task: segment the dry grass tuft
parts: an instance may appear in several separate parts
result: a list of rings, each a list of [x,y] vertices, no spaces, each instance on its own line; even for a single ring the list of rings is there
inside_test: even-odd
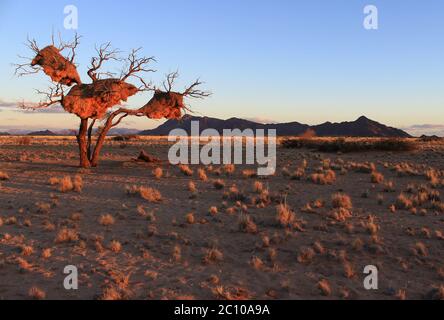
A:
[[[258,232],[257,226],[254,222],[252,218],[247,214],[241,214],[239,217],[238,223],[239,227],[239,230],[243,232],[248,233],[254,234]]]
[[[195,193],[197,190],[195,183],[192,181],[191,180],[188,184],[188,190],[193,193]]]
[[[180,167],[179,168],[180,172],[187,176],[192,176],[193,174],[193,170],[187,165],[182,164],[178,166]]]
[[[223,180],[219,179],[215,180],[213,183],[213,187],[214,185],[215,189],[220,190],[224,188],[225,186],[225,182]]]
[[[342,208],[349,209],[349,210],[353,208],[351,199],[348,195],[340,193],[333,194],[331,199],[333,208]]]
[[[121,243],[118,241],[114,240],[110,242],[109,248],[112,252],[117,253],[121,251],[122,247]]]
[[[250,263],[253,267],[254,269],[258,269],[258,270],[263,268],[264,263],[263,262],[259,257],[255,256],[253,256],[250,261]]]
[[[163,172],[162,168],[159,167],[155,168],[152,172],[153,176],[157,179],[158,179],[158,180],[162,178],[163,174]]]
[[[208,179],[208,177],[205,171],[205,169],[200,168],[200,170],[199,168],[197,172],[198,174],[198,178],[202,181],[206,182]]]
[[[215,206],[213,206],[209,208],[209,214],[213,216],[215,216],[218,212],[218,208]]]
[[[331,288],[329,283],[328,280],[324,279],[321,279],[317,284],[317,286],[320,290],[322,295],[327,296],[331,295]]]
[[[28,292],[28,296],[32,299],[38,300],[42,300],[46,298],[46,293],[42,290],[37,287],[31,287]]]
[[[308,248],[302,248],[301,252],[299,254],[298,253],[297,260],[299,263],[307,265],[307,264],[311,263],[315,255],[315,251],[311,248],[307,247]]]
[[[0,171],[0,181],[10,180],[8,179],[10,179],[8,174],[2,171]]]
[[[234,174],[235,170],[235,165],[233,164],[227,164],[223,167],[223,171],[226,175],[230,175]]]
[[[276,221],[278,221],[281,225],[285,227],[290,226],[292,225],[295,219],[295,215],[293,211],[289,207],[286,203],[280,203],[276,208]]]
[[[150,202],[154,203],[162,201],[162,196],[160,192],[156,189],[149,187],[138,186],[132,185],[134,186],[126,186],[126,190],[127,194],[132,195],[138,195],[142,198]]]
[[[112,215],[108,214],[104,214],[99,217],[98,222],[103,226],[107,226],[114,225],[115,221],[114,217]]]
[[[193,213],[188,213],[185,218],[186,218],[186,222],[189,224],[194,224],[195,222],[195,218]]]
[[[224,261],[223,260],[223,254],[219,249],[215,248],[212,248],[207,250],[203,259],[203,263],[206,264],[212,264],[216,263]]]
[[[51,257],[52,253],[51,249],[49,248],[44,249],[42,251],[42,255],[41,253],[42,258],[47,259]]]
[[[315,173],[311,175],[311,179],[313,183],[321,185],[324,185],[329,184],[329,185],[333,184],[336,180],[336,175],[334,171],[329,169],[321,173]]]
[[[384,177],[382,174],[375,171],[373,173],[372,171],[371,178],[371,182],[374,183],[379,184],[383,183],[385,178]]]
[[[253,190],[254,192],[259,194],[263,192],[264,188],[263,183],[262,183],[259,181],[255,181],[253,184]]]
[[[58,244],[63,243],[68,243],[78,241],[79,237],[77,231],[73,229],[64,228],[60,230],[56,237],[55,242],[56,243]]]
[[[418,256],[425,257],[429,256],[428,255],[428,251],[427,248],[424,243],[420,242],[417,242],[412,249],[414,254]]]
[[[66,176],[59,180],[59,191],[64,193],[73,190],[74,186],[72,180],[70,176]]]

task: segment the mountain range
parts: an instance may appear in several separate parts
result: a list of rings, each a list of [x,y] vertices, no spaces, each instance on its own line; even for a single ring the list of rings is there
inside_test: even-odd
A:
[[[310,130],[312,130],[316,136],[341,136],[364,137],[411,137],[408,133],[402,130],[387,126],[362,116],[355,121],[338,123],[326,122],[322,124],[312,126],[298,122],[278,123],[264,124],[237,118],[232,118],[225,120],[215,118],[190,116],[188,115],[179,120],[168,120],[163,124],[154,129],[141,131],[139,135],[158,136],[168,135],[172,129],[179,128],[184,130],[190,135],[192,121],[198,121],[200,132],[208,128],[216,129],[221,135],[224,129],[239,129],[243,130],[249,128],[254,130],[259,129],[275,129],[277,136],[298,136],[303,134]]]
[[[116,128],[111,130],[109,135],[134,135],[157,136],[163,136],[168,135],[170,131],[177,128],[185,130],[189,135],[191,131],[191,122],[196,120],[199,124],[199,132],[211,128],[222,134],[224,129],[238,129],[242,130],[247,129],[275,129],[277,136],[300,136],[310,130],[317,136],[334,136],[369,137],[412,137],[406,132],[396,128],[390,127],[362,116],[355,121],[335,123],[327,122],[317,125],[309,125],[296,122],[265,124],[238,118],[232,118],[225,120],[215,118],[186,115],[180,120],[169,120],[153,129],[140,131],[136,129],[122,128]],[[30,132],[21,132],[20,134],[25,134],[39,136],[73,135],[76,130],[68,130],[54,131],[46,130]],[[0,133],[0,135],[17,134],[19,133],[9,131]]]

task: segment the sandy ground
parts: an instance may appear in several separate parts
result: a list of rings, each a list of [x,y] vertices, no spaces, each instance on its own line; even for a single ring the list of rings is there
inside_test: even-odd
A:
[[[17,138],[0,138],[0,171],[8,175],[0,184],[0,299],[178,299],[405,299],[444,298],[444,193],[444,146],[441,142],[422,145],[420,151],[405,153],[382,153],[322,154],[305,150],[277,149],[278,169],[276,175],[263,179],[248,176],[240,164],[234,168],[190,166],[193,173],[189,176],[167,162],[168,145],[156,139],[127,142],[112,142],[105,147],[100,168],[88,170],[78,169],[76,142],[67,138],[33,139],[30,145],[17,145]],[[365,290],[363,269],[367,265],[376,265],[379,271],[379,290]],[[77,266],[79,274],[79,290],[64,290],[64,267],[68,265]],[[154,188],[160,192],[162,199],[156,202],[138,193],[131,194],[125,189],[132,186]],[[132,160],[142,149],[163,161],[157,164],[138,163]],[[313,182],[313,173],[327,173],[332,170],[336,178],[324,185]],[[61,178],[70,176],[78,190],[61,190]],[[332,196],[338,193],[349,195],[352,205],[346,200],[332,202]],[[208,181],[199,179],[198,168],[205,169]],[[216,179],[222,180],[226,187],[218,190],[213,184]],[[280,220],[276,218],[280,203],[286,210]],[[158,167],[162,169],[163,177],[155,178],[152,171]],[[375,176],[372,183],[372,171],[380,173],[384,178]]]

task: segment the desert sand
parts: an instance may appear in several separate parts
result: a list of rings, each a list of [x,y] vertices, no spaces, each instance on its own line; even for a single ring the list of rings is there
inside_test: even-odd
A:
[[[0,299],[327,299],[444,299],[444,145],[442,141],[417,143],[420,150],[408,152],[321,153],[303,149],[277,149],[278,170],[274,176],[259,179],[252,174],[256,168],[249,166],[172,166],[167,162],[168,143],[162,138],[141,138],[129,141],[109,141],[104,148],[100,167],[92,169],[78,169],[78,148],[75,139],[65,137],[43,138],[0,137]],[[365,290],[363,269],[367,265],[376,265],[379,271],[379,290]],[[75,265],[79,272],[79,290],[64,290],[64,267]],[[161,160],[156,163],[134,162],[141,149]]]

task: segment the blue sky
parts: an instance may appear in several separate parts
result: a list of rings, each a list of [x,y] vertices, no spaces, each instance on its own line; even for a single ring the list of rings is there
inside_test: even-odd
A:
[[[6,106],[21,100],[38,100],[33,89],[45,89],[49,80],[43,75],[14,78],[11,63],[18,61],[17,55],[30,54],[23,44],[28,35],[36,39],[41,47],[49,43],[52,30],[60,32],[65,40],[73,37],[73,31],[63,29],[64,5],[75,4],[79,11],[79,33],[82,37],[76,60],[83,82],[88,81],[85,71],[96,44],[112,41],[113,45],[122,50],[141,47],[146,55],[155,55],[158,61],[153,67],[158,70],[157,74],[148,74],[147,78],[159,83],[165,73],[179,69],[181,76],[178,89],[200,76],[206,82],[205,87],[215,93],[210,99],[190,102],[196,114],[224,118],[235,117],[252,118],[273,121],[296,121],[313,124],[329,121],[353,120],[361,115],[398,127],[427,124],[439,129],[444,123],[444,2],[440,0],[383,0],[379,1],[343,0],[278,0],[274,1],[252,0],[206,1],[202,0],[174,1],[18,1],[0,0],[0,105]],[[77,126],[77,117],[67,114],[35,114],[16,112],[7,106],[0,109],[0,129],[9,127],[60,128]],[[363,28],[363,7],[368,4],[376,5],[379,11],[379,29],[370,31]],[[143,119],[130,119],[123,126],[143,129],[157,126],[159,122]],[[129,104],[139,107],[149,99],[148,94],[129,99]]]

